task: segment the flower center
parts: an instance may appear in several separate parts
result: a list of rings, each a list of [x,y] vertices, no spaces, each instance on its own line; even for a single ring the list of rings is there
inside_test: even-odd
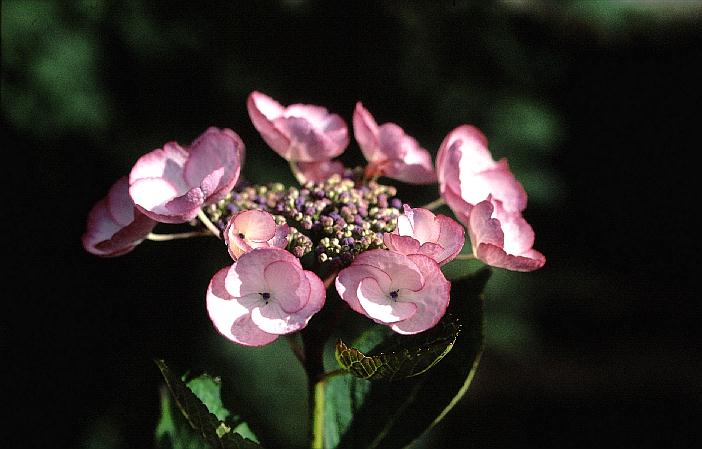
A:
[[[245,236],[244,233],[239,232],[238,235],[239,238],[243,240],[244,238],[245,240]]]
[[[259,294],[262,298],[264,300],[265,304],[269,304],[268,303],[270,299],[270,293],[266,292],[261,292],[263,293],[259,293]]]
[[[391,299],[396,300],[398,297],[398,290],[394,290],[396,291],[391,291],[389,295]]]

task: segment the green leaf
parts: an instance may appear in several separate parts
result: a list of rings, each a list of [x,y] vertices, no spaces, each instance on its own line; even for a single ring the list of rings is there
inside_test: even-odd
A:
[[[340,338],[337,342],[335,355],[338,363],[356,377],[369,380],[384,380],[393,381],[422,374],[436,364],[451,350],[460,330],[460,324],[456,315],[446,315],[438,325],[425,332],[410,336],[392,335],[374,349],[371,354],[367,355],[355,347],[348,347]]]
[[[483,335],[482,293],[491,271],[486,268],[472,276],[452,282],[452,297],[448,312],[448,322],[458,319],[460,323],[460,330],[451,349],[434,369],[426,370],[421,374],[390,382],[373,382],[353,376],[337,376],[328,380],[326,388],[325,447],[342,449],[403,448],[409,444],[440,421],[466,393],[475,373],[482,349]],[[394,336],[382,343],[379,349],[393,345]],[[354,347],[367,350],[354,342]]]
[[[170,370],[163,360],[156,360],[157,365],[161,371],[173,399],[180,413],[176,413],[168,395],[163,392],[161,396],[162,416],[157,428],[156,436],[159,447],[171,447],[175,449],[198,449],[202,448],[225,449],[262,449],[260,445],[235,432],[239,429],[250,432],[245,424],[241,423],[233,430],[231,423],[225,422],[230,412],[223,407],[221,400],[219,380],[206,375],[195,379],[187,384]],[[192,430],[188,431],[187,427],[182,425],[183,416]]]

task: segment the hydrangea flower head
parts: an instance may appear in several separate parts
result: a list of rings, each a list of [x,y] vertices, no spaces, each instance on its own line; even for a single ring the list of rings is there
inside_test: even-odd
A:
[[[426,330],[434,326],[444,314],[449,303],[450,283],[444,276],[438,264],[431,258],[421,254],[405,255],[388,250],[378,249],[359,254],[351,265],[341,271],[336,280],[336,288],[340,296],[353,310],[366,316],[378,323],[390,326],[394,331],[403,334],[415,334]]]
[[[223,198],[233,188],[239,177],[244,147],[243,143],[237,134],[230,130],[210,127],[188,147],[184,148],[174,141],[141,157],[132,168],[129,179],[130,187],[129,192],[136,206],[146,215],[157,221],[167,223],[184,223],[194,218],[202,206],[218,201]]]
[[[533,230],[520,213],[507,211],[503,207],[501,201],[489,197],[474,207],[468,219],[468,230],[475,257],[488,265],[515,271],[531,271],[541,268],[545,263],[545,256],[532,248],[535,236]]]
[[[121,178],[111,187],[107,196],[94,205],[88,216],[86,230],[82,237],[83,249],[93,254],[106,257],[123,255],[134,249],[153,229],[157,222],[149,218],[136,209],[134,203],[129,195],[129,187],[127,176]]]
[[[358,102],[355,108],[353,116],[353,125],[355,138],[369,164],[366,170],[375,175],[382,175],[405,182],[415,184],[429,184],[437,181],[431,157],[428,151],[420,146],[416,139],[406,134],[402,128],[393,123],[388,123],[378,126],[373,116]]]
[[[267,144],[282,157],[289,161],[298,162],[318,162],[332,159],[342,153],[349,144],[348,128],[345,122],[339,115],[331,113],[325,108],[320,106],[304,104],[295,104],[285,107],[270,97],[260,92],[254,91],[248,96],[247,107],[252,123]]]
[[[458,217],[469,213],[473,206],[490,195],[502,202],[504,209],[515,212],[521,212],[526,208],[527,200],[526,192],[510,170],[506,160],[494,161],[487,147],[487,139],[478,129],[470,125],[462,125],[451,131],[444,139],[437,154],[437,172],[441,196]]]
[[[211,320],[220,333],[234,342],[249,346],[258,346],[268,344],[281,335],[297,331],[305,327],[313,315],[321,309],[325,301],[325,290],[322,280],[315,274],[302,268],[299,260],[289,252],[278,248],[257,248],[244,254],[231,266],[218,271],[210,282],[207,293],[207,308]]]
[[[385,233],[383,241],[390,250],[407,255],[412,254],[423,254],[430,257],[442,265],[452,260],[461,251],[465,240],[463,227],[451,218],[443,215],[436,215],[427,209],[419,208],[413,208],[404,204],[404,214],[398,217],[396,230],[390,233]]]
[[[265,211],[255,209],[242,211],[235,214],[230,218],[228,223],[223,232],[225,242],[231,256],[235,261],[245,253],[255,248],[266,247],[272,247],[285,248],[288,243],[287,239],[289,228],[287,224],[277,224],[274,217],[269,213]]]

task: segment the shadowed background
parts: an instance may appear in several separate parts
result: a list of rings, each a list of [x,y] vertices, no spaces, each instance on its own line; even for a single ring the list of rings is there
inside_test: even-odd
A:
[[[83,251],[80,241],[88,211],[141,155],[173,139],[186,145],[210,125],[235,129],[248,146],[244,175],[254,181],[294,181],[283,160],[267,148],[249,121],[244,102],[251,90],[260,90],[284,104],[300,102],[323,105],[350,121],[355,102],[361,100],[380,123],[395,121],[434,155],[443,137],[456,126],[468,122],[484,130],[495,158],[506,157],[530,196],[525,215],[536,231],[536,248],[548,257],[544,269],[528,274],[495,270],[486,290],[486,349],[471,391],[448,417],[416,447],[537,448],[549,447],[616,448],[692,447],[702,445],[702,387],[700,365],[699,221],[692,215],[699,203],[699,172],[689,159],[699,150],[698,135],[702,71],[693,63],[702,57],[702,9],[697,2],[379,2],[348,2],[342,7],[316,1],[187,3],[92,0],[69,2],[2,1],[2,125],[10,180],[5,275],[11,287],[5,299],[2,345],[9,425],[3,447],[152,448],[161,378],[152,358],[163,357],[179,369],[206,370],[223,377],[225,405],[246,416],[270,448],[304,448],[305,403],[304,374],[282,341],[261,349],[236,348],[218,335],[207,319],[203,296],[211,275],[230,261],[220,242],[213,239],[143,244],[129,255],[103,260]],[[437,198],[437,189],[399,185],[402,197],[417,206]],[[353,140],[342,159],[349,164],[362,162]]]

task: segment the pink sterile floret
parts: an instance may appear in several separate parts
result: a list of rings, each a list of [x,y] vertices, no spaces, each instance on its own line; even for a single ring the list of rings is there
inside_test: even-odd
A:
[[[327,161],[313,162],[300,162],[297,164],[298,172],[296,176],[301,185],[309,182],[322,182],[328,179],[334,174],[343,175],[344,171],[344,166],[340,161],[332,160],[325,160]]]
[[[236,260],[243,254],[250,251],[255,248],[266,247],[273,247],[284,248],[288,245],[287,237],[289,229],[287,224],[276,224],[274,217],[269,212],[258,210],[245,210],[237,213],[230,218],[224,230],[224,240],[227,247],[232,258]]]
[[[423,254],[433,259],[441,265],[453,260],[461,250],[465,242],[464,229],[459,223],[444,215],[436,215],[427,209],[419,208],[413,208],[404,204],[404,214],[398,217],[397,226],[393,232],[384,234],[383,240],[388,249],[407,255],[412,254]]]
[[[437,154],[436,164],[441,196],[457,216],[469,215],[473,206],[486,198],[489,194],[502,202],[505,209],[511,212],[520,212],[525,209],[527,202],[526,192],[510,170],[506,160],[494,161],[487,147],[487,139],[478,129],[470,125],[461,125],[450,132],[443,141]]]
[[[421,254],[406,255],[383,249],[377,249],[364,252],[358,255],[351,265],[341,271],[336,280],[336,288],[341,297],[353,310],[366,316],[378,323],[388,325],[395,331],[402,334],[415,334],[433,327],[445,313],[450,297],[450,283],[444,276],[438,264],[431,258]]]
[[[533,230],[520,213],[505,211],[500,201],[488,196],[487,199],[475,205],[468,220],[468,230],[474,254],[477,258],[488,265],[515,271],[531,271],[541,268],[545,263],[545,256],[532,248],[535,236]]]
[[[406,134],[401,127],[393,123],[388,123],[378,126],[373,116],[358,102],[355,108],[353,116],[353,126],[355,138],[369,164],[368,171],[375,175],[382,175],[405,182],[415,184],[427,184],[436,182],[431,156],[427,150],[421,147],[414,138]]]
[[[298,259],[287,251],[277,248],[256,248],[244,254],[231,266],[216,273],[209,285],[207,295],[207,307],[210,318],[218,331],[227,338],[239,344],[250,346],[260,346],[272,342],[280,335],[297,331],[305,327],[313,315],[321,309],[325,301],[325,288],[322,281],[316,274],[303,269]]]
[[[331,113],[325,108],[320,106],[304,104],[295,104],[285,107],[265,94],[255,91],[249,95],[247,102],[247,108],[253,124],[267,144],[281,156],[289,161],[300,162],[315,162],[329,160],[341,154],[348,145],[349,139],[347,126],[345,122],[339,115]]]
[[[145,214],[157,221],[167,223],[182,223],[193,219],[203,205],[211,204],[224,198],[238,180],[245,146],[238,135],[231,130],[210,127],[186,149],[175,142],[166,143],[162,149],[157,149],[142,156],[132,168],[129,179],[130,187],[129,192],[137,207]]]
[[[86,230],[82,237],[82,243],[85,250],[93,254],[106,257],[117,256],[124,254],[134,249],[153,229],[157,222],[147,217],[138,211],[128,193],[128,179],[126,176],[121,178],[111,187],[107,196],[94,205],[88,216]]]

